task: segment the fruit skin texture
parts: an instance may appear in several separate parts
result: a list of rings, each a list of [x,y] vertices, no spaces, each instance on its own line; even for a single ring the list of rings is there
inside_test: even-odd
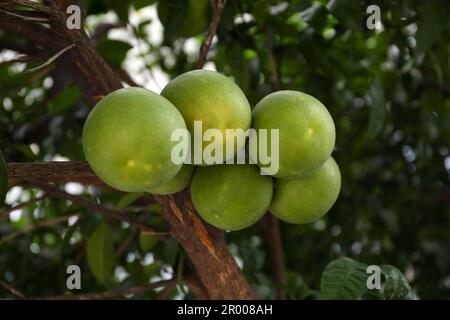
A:
[[[268,129],[268,136],[270,142],[270,129],[279,129],[279,170],[275,177],[282,178],[299,178],[308,175],[321,166],[330,156],[335,144],[335,126],[332,118],[325,106],[318,100],[311,96],[297,91],[284,90],[273,93],[265,97],[257,104],[253,110],[253,128],[258,129]]]
[[[161,195],[168,195],[176,193],[181,191],[186,188],[191,180],[195,167],[191,165],[184,165],[181,169],[172,179],[165,183],[156,187],[148,189],[147,192],[149,193]]]
[[[191,187],[191,195],[194,206],[204,220],[217,228],[225,230],[237,230],[245,228],[257,222],[265,213],[270,205],[273,193],[273,183],[271,177],[260,175],[258,166],[253,165],[227,165],[223,165],[198,167],[192,180]]]
[[[176,129],[187,129],[182,116],[172,104],[164,98],[150,91],[140,88],[124,88],[111,93],[102,99],[89,114],[84,127],[82,141],[86,159],[95,173],[108,185],[119,190],[127,192],[140,192],[167,182],[177,174],[182,165],[176,165],[171,160],[171,151],[175,143],[171,141],[172,131]]]
[[[328,212],[335,202],[340,191],[341,183],[341,177],[339,168],[334,159],[330,157],[323,166],[310,175],[299,179],[275,179],[274,190],[274,197],[270,209],[271,213],[280,219],[290,223],[299,224],[308,223],[317,220]]]
[[[222,133],[223,138],[222,143],[225,159],[226,133],[225,129],[249,129],[251,125],[251,107],[246,97],[240,88],[231,80],[225,76],[216,72],[205,70],[195,70],[183,74],[173,79],[163,90],[160,94],[173,103],[183,116],[192,139],[194,135],[194,121],[202,121],[202,126],[203,132],[210,128],[219,129]],[[236,139],[234,139],[235,150],[245,146],[242,144],[238,144]],[[207,142],[203,144],[203,150],[210,143]]]

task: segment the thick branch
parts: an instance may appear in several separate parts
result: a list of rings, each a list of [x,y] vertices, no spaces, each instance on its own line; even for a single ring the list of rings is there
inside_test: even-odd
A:
[[[224,233],[211,226],[204,223],[196,213],[190,200],[189,194],[185,192],[170,196],[155,196],[156,201],[162,205],[164,218],[169,222],[173,234],[178,241],[184,245],[184,248],[190,257],[193,264],[198,272],[198,276],[204,285],[211,299],[257,299],[228,250],[224,237]]]
[[[28,183],[31,181],[38,181],[42,183],[54,183],[58,184],[70,182],[76,182],[87,185],[92,185],[105,187],[106,186],[94,173],[87,162],[36,162],[32,163],[8,163],[8,185],[11,186],[17,185],[23,183]]]

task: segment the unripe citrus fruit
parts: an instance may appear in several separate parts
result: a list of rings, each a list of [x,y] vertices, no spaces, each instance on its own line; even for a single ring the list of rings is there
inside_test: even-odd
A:
[[[301,92],[285,90],[273,93],[264,98],[257,104],[253,110],[253,128],[257,129],[268,129],[268,136],[271,137],[270,129],[279,129],[279,171],[275,176],[279,178],[297,178],[308,175],[321,166],[330,156],[335,144],[335,126],[332,118],[325,106],[319,101],[313,97]]]
[[[320,218],[328,212],[335,202],[340,191],[341,181],[340,170],[334,159],[330,157],[320,168],[310,175],[299,179],[275,179],[274,190],[274,197],[270,209],[271,213],[280,219],[290,223],[302,224],[311,222]]]
[[[147,190],[145,190],[149,193],[161,195],[167,195],[176,193],[181,191],[188,186],[195,168],[195,166],[189,165],[184,165],[178,173],[172,179],[167,182],[163,184]]]
[[[202,121],[202,133],[208,129],[219,129],[223,138],[219,142],[222,147],[224,156],[222,160],[226,159],[226,129],[241,129],[246,130],[250,128],[251,124],[251,109],[248,100],[240,88],[231,80],[225,76],[216,72],[205,70],[195,70],[183,74],[173,79],[163,90],[161,95],[171,101],[184,117],[188,129],[192,137],[194,137],[194,121]],[[235,136],[234,141],[230,143],[235,149],[244,147],[244,143],[240,143]],[[203,142],[202,152],[208,144]]]
[[[168,100],[152,92],[141,88],[124,88],[111,93],[102,99],[91,112],[86,121],[83,131],[83,146],[86,159],[95,173],[107,184],[116,189],[128,192],[140,192],[159,185],[168,181],[176,175],[182,165],[174,164],[171,160],[171,152],[175,142],[171,142],[172,131],[176,129],[187,129],[182,116]]]
[[[192,180],[191,187],[191,195],[194,206],[204,220],[216,227],[225,230],[237,230],[245,228],[255,223],[262,217],[269,207],[272,197],[272,177],[260,175],[259,168],[254,165],[224,165],[210,166],[205,166],[197,168]]]

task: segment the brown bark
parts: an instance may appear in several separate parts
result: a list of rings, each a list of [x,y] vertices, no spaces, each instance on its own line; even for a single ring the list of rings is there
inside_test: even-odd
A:
[[[191,258],[193,264],[198,272],[199,277],[206,289],[211,299],[257,299],[251,289],[227,248],[223,232],[203,222],[194,209],[188,193],[184,192],[171,196],[155,196],[156,200],[160,203],[163,209],[163,215],[171,227],[172,233],[179,242],[184,245],[184,249]]]
[[[286,284],[287,279],[284,258],[284,254],[282,242],[279,227],[278,219],[268,212],[263,218],[260,222],[261,227],[266,240],[267,246],[267,250],[269,253],[271,262],[273,282],[277,285],[277,299],[286,299],[286,294],[284,290],[284,287]]]
[[[8,184],[11,186],[32,181],[39,181],[42,183],[56,183],[58,184],[70,182],[78,182],[85,185],[106,186],[94,173],[87,162],[36,162],[34,163],[8,163]]]
[[[61,9],[72,1],[62,0],[46,1],[50,6],[45,8],[44,13],[49,16],[50,28],[46,28],[39,24],[0,14],[0,28],[6,31],[21,36],[30,42],[38,54],[44,57],[52,56],[71,45],[75,43],[75,47],[68,51],[57,60],[58,67],[68,71],[83,91],[88,99],[94,102],[98,100],[103,96],[121,87],[121,82],[112,70],[95,50],[83,30],[67,30],[65,24],[65,13]],[[157,197],[157,201],[162,205],[164,215],[170,227],[173,234],[186,251],[195,267],[200,279],[210,298],[217,299],[253,299],[255,296],[228,250],[223,233],[205,224],[197,215],[187,194],[179,194],[174,196],[164,197]],[[11,185],[36,181],[61,183],[72,181],[97,185],[102,184],[85,163],[32,163],[28,164],[9,164],[9,181]],[[10,4],[15,1],[5,1]]]

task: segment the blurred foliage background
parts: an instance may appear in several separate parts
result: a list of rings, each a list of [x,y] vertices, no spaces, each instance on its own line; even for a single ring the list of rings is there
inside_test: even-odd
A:
[[[205,67],[234,78],[254,106],[265,95],[278,89],[300,90],[316,97],[325,104],[334,118],[337,130],[337,141],[334,156],[340,166],[343,184],[339,199],[327,216],[312,224],[297,226],[280,223],[289,278],[286,290],[290,299],[317,298],[322,272],[330,261],[340,257],[349,257],[368,264],[390,264],[402,271],[412,288],[412,297],[423,299],[450,299],[450,98],[450,4],[444,0],[415,1],[303,0],[228,0]],[[35,199],[28,206],[0,215],[0,278],[30,295],[41,296],[63,293],[66,289],[66,266],[75,263],[82,268],[82,293],[125,287],[156,280],[182,276],[182,268],[189,268],[189,262],[176,241],[140,235],[123,223],[103,223],[100,215],[67,200],[44,197],[42,191],[15,187],[8,192],[6,206],[13,206]],[[161,0],[83,0],[85,27],[98,51],[128,84],[141,86],[159,92],[172,77],[195,68],[201,44],[205,37],[211,13],[207,1]],[[42,160],[82,160],[81,131],[85,118],[93,106],[85,100],[80,90],[58,65],[33,73],[23,73],[42,61],[8,62],[20,56],[16,51],[0,48],[0,130],[1,148],[8,162],[28,162]],[[227,235],[229,246],[251,284],[262,298],[275,298],[276,288],[272,281],[267,247],[259,225]],[[63,187],[67,192],[118,207],[132,206],[134,214],[156,226],[165,225],[154,204],[140,204],[138,195],[124,195],[70,183]],[[366,7],[375,4],[381,8],[381,30],[368,30]],[[108,252],[106,262],[89,261],[90,249]],[[170,294],[178,298],[194,297],[185,286],[180,286]],[[20,44],[22,40],[0,30],[0,40]],[[156,298],[159,292],[149,291],[135,298]],[[65,221],[45,224],[59,217],[68,217]],[[0,290],[0,298],[13,297],[6,291]]]

